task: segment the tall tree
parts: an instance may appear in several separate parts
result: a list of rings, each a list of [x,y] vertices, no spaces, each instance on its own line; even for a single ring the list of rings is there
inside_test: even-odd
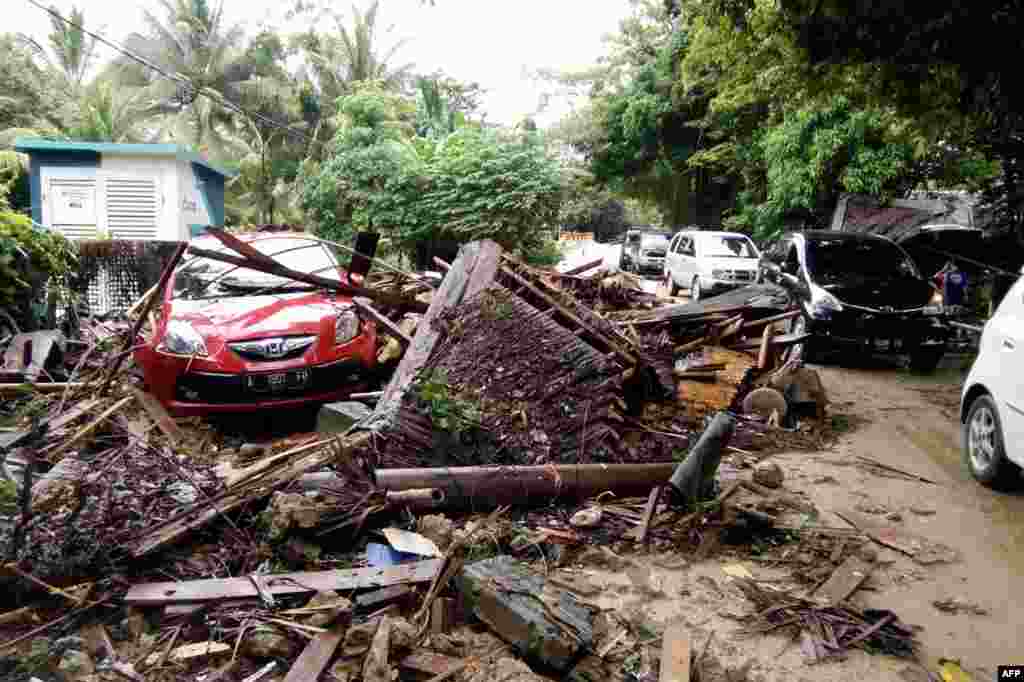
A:
[[[61,111],[62,95],[45,71],[33,58],[32,52],[17,35],[0,33],[0,147],[10,146],[16,137],[22,134],[52,133],[62,127]]]
[[[205,0],[159,0],[163,17],[148,11],[144,15],[149,35],[132,34],[125,42],[129,48],[178,78],[171,79],[127,59],[121,61],[125,73],[122,77],[126,85],[143,85],[148,88],[164,113],[162,132],[165,136],[203,151],[209,151],[219,159],[229,158],[226,135],[234,121],[230,106],[241,99],[240,86],[253,75],[255,66],[246,60],[246,53],[240,49],[242,30],[239,25],[228,25],[223,18],[223,1],[212,6]],[[218,100],[227,101],[227,107]]]
[[[61,75],[73,93],[77,94],[86,81],[87,73],[94,61],[96,44],[96,40],[85,33],[85,16],[83,11],[73,6],[66,17],[69,21],[64,21],[58,16],[60,12],[56,6],[51,6],[50,22],[52,31],[47,35],[48,51],[32,38],[25,37],[40,56]]]

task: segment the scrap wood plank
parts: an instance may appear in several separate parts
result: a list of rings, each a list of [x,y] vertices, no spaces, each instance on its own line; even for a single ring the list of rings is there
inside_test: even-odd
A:
[[[669,626],[662,639],[662,650],[660,664],[659,682],[690,682],[691,645],[687,626],[683,623],[677,623]]]
[[[313,572],[304,572],[261,576],[261,587],[273,596],[292,595],[334,590],[339,591],[428,582],[434,578],[441,566],[442,559],[431,559],[394,566],[371,567]],[[179,582],[146,583],[133,586],[124,597],[124,604],[145,607],[259,597],[256,587],[247,576]]]
[[[274,262],[274,267],[247,257],[242,257],[219,251],[192,246],[188,246],[188,253],[194,256],[203,257],[241,267],[255,270],[353,296],[363,296],[396,307],[402,307],[417,312],[426,312],[427,305],[408,297],[386,291],[371,290],[365,287],[346,283],[336,279],[331,279],[294,270]]]
[[[640,526],[634,532],[637,543],[645,543],[647,538],[652,519],[662,494],[663,486],[655,486],[650,493],[645,506]]]
[[[169,438],[171,446],[176,446],[182,442],[184,435],[181,429],[160,402],[151,394],[130,386],[130,391],[138,402],[155,422],[160,431]]]
[[[762,334],[756,367],[760,370],[767,369],[769,361],[770,345],[772,337],[771,328],[766,326]]]
[[[101,425],[115,413],[124,407],[134,399],[130,396],[118,400],[114,403],[87,425],[83,427],[72,436],[64,441],[55,449],[46,453],[48,458],[55,459],[73,447],[80,440],[91,433]]]
[[[407,584],[399,584],[355,596],[356,605],[360,608],[366,608],[400,600],[413,593],[411,589]]]
[[[775,348],[783,347],[797,344],[807,340],[812,335],[809,333],[794,333],[792,334],[782,334],[773,336],[771,342],[771,346]],[[758,350],[762,341],[758,338],[737,342],[729,347],[738,350]]]
[[[273,465],[259,463],[235,476],[225,491],[197,502],[182,512],[146,529],[133,541],[128,543],[128,550],[131,556],[138,558],[167,546],[216,518],[245,504],[265,497],[306,473],[322,467],[368,443],[371,437],[369,433],[360,433],[341,440],[337,447],[329,447],[328,442],[322,441],[299,447],[289,453],[283,453],[267,458]],[[312,448],[311,453],[298,456]]]
[[[794,309],[786,312],[771,316],[752,320],[745,322],[740,329],[744,330],[754,328],[776,322],[788,320],[797,317],[803,313],[800,309]]]
[[[873,566],[856,556],[851,555],[834,571],[828,579],[815,593],[816,598],[829,606],[835,606],[842,602],[855,592],[871,573]]]
[[[358,309],[371,317],[378,323],[384,326],[404,347],[408,347],[412,342],[412,338],[407,335],[399,326],[373,308],[369,300],[361,297],[357,297],[353,299],[353,303]]]
[[[92,398],[79,403],[47,422],[48,431],[51,435],[55,432],[63,428],[86,413],[91,411],[103,402],[101,398]],[[7,434],[0,435],[0,448],[14,448],[31,435],[32,429],[26,429]]]
[[[318,634],[306,647],[292,666],[283,682],[307,682],[317,680],[329,663],[337,648],[343,640],[345,635],[345,629],[341,628]]]
[[[400,668],[415,672],[432,675],[441,675],[453,670],[464,661],[460,659],[451,657],[427,651],[421,651],[408,655],[398,662]]]

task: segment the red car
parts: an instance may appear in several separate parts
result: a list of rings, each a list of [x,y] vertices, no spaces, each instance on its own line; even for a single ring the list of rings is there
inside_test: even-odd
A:
[[[202,257],[188,257],[176,270],[162,293],[162,306],[152,338],[140,339],[134,358],[143,371],[149,390],[176,416],[202,415],[214,412],[242,412],[337,400],[364,389],[376,366],[376,322],[360,318],[349,297],[292,280]],[[339,253],[330,245],[296,233],[257,233],[238,237],[289,268],[345,282],[348,276]],[[195,238],[190,245],[235,255],[212,236]]]

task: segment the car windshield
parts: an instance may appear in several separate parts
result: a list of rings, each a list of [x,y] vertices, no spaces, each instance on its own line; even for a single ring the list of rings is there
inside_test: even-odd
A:
[[[757,253],[755,247],[749,238],[741,235],[705,235],[701,241],[701,255],[709,257],[757,258]]]
[[[175,274],[173,297],[177,299],[197,299],[294,291],[310,290],[315,287],[305,283],[205,257],[194,257],[179,268]],[[314,274],[326,279],[340,280],[342,272],[338,254],[332,246],[315,240],[292,237],[276,237],[256,240],[248,243],[260,252],[272,257],[283,266],[307,274]],[[235,256],[235,252],[218,243],[203,248]]]
[[[833,239],[808,241],[807,252],[807,264],[810,275],[821,281],[836,281],[855,275],[866,277],[891,276],[898,273],[919,277],[915,266],[898,246],[887,241],[871,239],[863,240]]]
[[[668,235],[658,234],[646,234],[642,236],[641,247],[645,250],[658,252],[662,254],[666,254],[670,238]]]

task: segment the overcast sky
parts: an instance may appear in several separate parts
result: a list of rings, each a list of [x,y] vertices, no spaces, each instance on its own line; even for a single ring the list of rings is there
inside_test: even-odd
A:
[[[435,0],[435,7],[417,0],[382,0],[379,27],[393,27],[390,33],[381,35],[381,47],[389,47],[404,38],[409,41],[394,58],[398,64],[413,62],[420,73],[442,69],[456,79],[478,82],[489,91],[483,103],[490,121],[513,124],[536,109],[544,86],[534,82],[527,75],[540,67],[570,69],[593,64],[603,52],[602,36],[617,29],[618,21],[629,14],[628,0]],[[74,5],[85,11],[86,26],[119,43],[129,32],[141,30],[143,9],[158,7],[156,0],[41,0],[67,14]],[[283,9],[292,4],[290,0],[224,0],[228,20],[243,23],[251,36],[265,22],[288,30],[302,27],[294,24],[284,26]],[[42,41],[49,30],[48,14],[23,0],[3,0],[5,19],[3,29],[26,33]],[[556,100],[537,120],[542,127],[557,120],[571,106],[567,100]],[[350,2],[337,2],[338,9],[350,9]],[[107,58],[112,51],[104,49],[102,55]]]

